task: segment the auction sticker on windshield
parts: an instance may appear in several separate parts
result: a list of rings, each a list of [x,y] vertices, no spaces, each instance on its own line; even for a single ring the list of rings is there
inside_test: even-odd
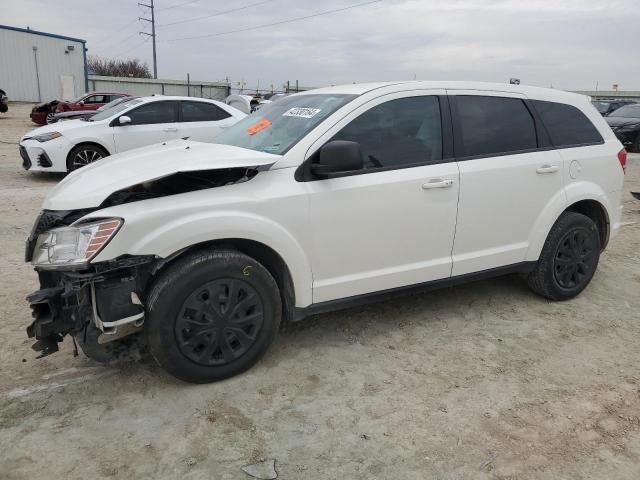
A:
[[[283,116],[297,117],[304,118],[311,118],[321,111],[321,109],[302,107],[296,107],[290,109],[284,113],[283,112]]]
[[[271,121],[265,118],[254,124],[250,127],[246,129],[246,133],[250,134],[248,135],[253,135],[269,127],[272,123]]]

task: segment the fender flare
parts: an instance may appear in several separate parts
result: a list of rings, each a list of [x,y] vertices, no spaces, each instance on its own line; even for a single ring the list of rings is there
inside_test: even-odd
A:
[[[154,228],[150,228],[143,224],[136,225],[129,224],[95,258],[96,262],[113,259],[123,252],[119,245],[127,245],[126,252],[132,255],[155,255],[162,258],[169,258],[182,251],[196,245],[215,241],[232,240],[248,240],[260,243],[270,248],[280,256],[289,270],[295,292],[296,307],[303,307],[312,304],[312,278],[311,263],[299,241],[283,226],[262,216],[234,211],[200,212],[185,216],[179,216]]]
[[[537,219],[529,235],[530,240],[526,258],[527,261],[537,261],[540,255],[545,242],[551,229],[561,214],[577,202],[585,200],[591,200],[600,203],[603,207],[607,217],[607,222],[611,217],[611,207],[609,204],[607,195],[600,186],[592,182],[583,181],[572,183],[556,194],[546,205]]]

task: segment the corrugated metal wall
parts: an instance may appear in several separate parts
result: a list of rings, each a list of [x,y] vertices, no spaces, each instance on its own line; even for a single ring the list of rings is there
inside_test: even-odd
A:
[[[38,102],[59,99],[62,94],[61,76],[72,76],[74,80],[74,96],[78,96],[85,92],[85,79],[83,43],[66,39],[62,39],[0,28],[0,88],[6,91],[10,100]],[[36,58],[35,60],[33,46],[37,47],[36,51],[40,89],[40,96],[38,92],[38,80],[36,74]],[[68,45],[73,45],[73,51],[65,52]]]
[[[224,101],[229,94],[230,88],[229,84],[225,83],[192,81],[188,85],[186,81],[159,79],[146,79],[122,77],[112,77],[89,75],[89,91],[120,92],[141,96],[156,94],[188,96],[200,97]]]

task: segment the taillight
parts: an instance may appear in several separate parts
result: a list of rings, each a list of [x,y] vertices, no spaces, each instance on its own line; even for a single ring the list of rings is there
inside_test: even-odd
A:
[[[617,156],[624,173],[626,174],[627,155],[627,151],[623,148],[618,154]]]

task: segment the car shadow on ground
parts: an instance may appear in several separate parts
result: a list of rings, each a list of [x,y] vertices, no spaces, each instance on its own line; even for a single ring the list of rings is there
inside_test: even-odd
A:
[[[67,174],[60,172],[23,172],[24,177],[33,182],[42,184],[57,183],[64,179]]]

